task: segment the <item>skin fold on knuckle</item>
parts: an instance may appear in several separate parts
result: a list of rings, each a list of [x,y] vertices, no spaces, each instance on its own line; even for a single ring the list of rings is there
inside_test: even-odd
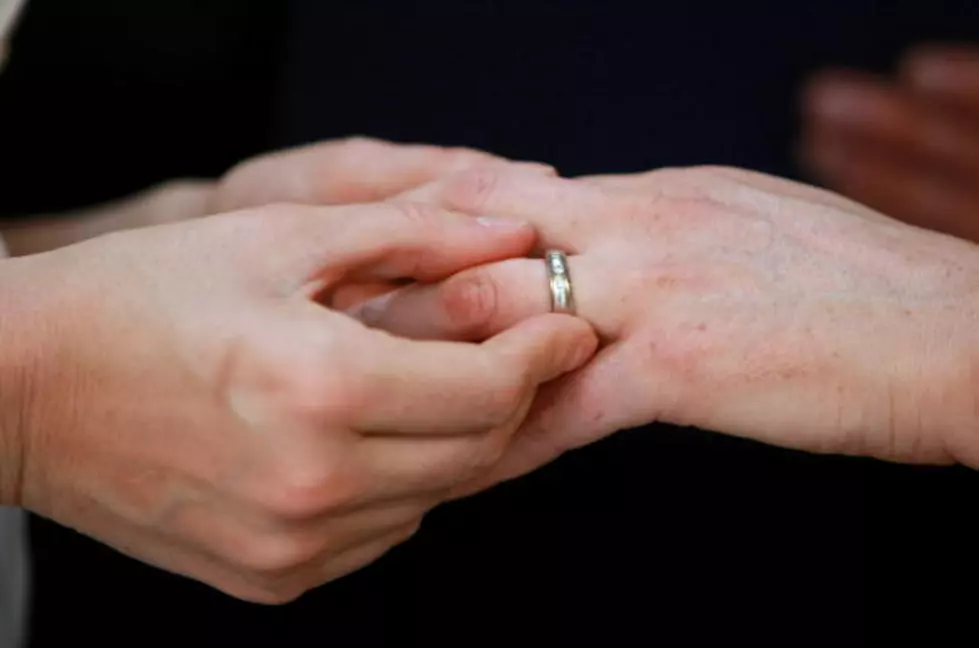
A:
[[[351,347],[349,338],[341,335],[328,335],[324,333],[321,340],[308,340],[303,357],[279,364],[275,369],[278,376],[276,395],[281,405],[284,423],[296,423],[303,427],[321,430],[346,428],[364,407],[369,406],[367,392],[364,355]]]
[[[390,154],[398,148],[394,145],[385,141],[363,136],[352,136],[339,141],[338,143],[339,157],[357,162],[374,159],[379,156]]]
[[[246,494],[251,496],[247,501],[257,518],[272,526],[301,524],[338,515],[366,501],[370,488],[369,478],[358,455],[354,434],[344,430],[342,435],[328,431],[313,430],[308,433],[319,438],[301,439],[297,442],[287,439],[276,449],[268,452],[264,467],[258,470],[250,477]],[[290,447],[280,447],[291,442]],[[332,438],[322,438],[332,434]]]
[[[304,594],[305,590],[292,587],[287,587],[270,581],[257,582],[250,576],[243,576],[238,570],[233,570],[230,574],[223,575],[219,580],[205,580],[204,582],[230,597],[251,604],[266,606],[281,606],[291,603]]]
[[[485,214],[491,207],[494,202],[503,183],[501,169],[495,166],[488,166],[484,165],[474,167],[456,174],[450,178],[446,180],[442,193],[441,202],[451,208],[467,213],[477,215]]]
[[[392,211],[371,224],[365,234],[373,237],[378,242],[376,246],[388,263],[396,263],[407,268],[400,275],[414,277],[420,270],[428,265],[428,257],[433,247],[451,245],[450,241],[453,231],[451,217],[446,211],[434,204],[411,201],[396,201],[387,203]],[[384,268],[385,262],[378,265]]]
[[[348,427],[352,409],[351,403],[344,400],[351,392],[348,387],[330,387],[344,382],[331,379],[327,381],[311,381],[303,387],[304,395],[284,397],[285,404],[271,409],[256,430],[261,444],[273,443],[277,447],[257,446],[253,469],[243,488],[243,497],[259,515],[272,521],[287,522],[300,521],[324,515],[356,497],[360,486],[355,464],[344,464],[344,458],[349,451]]]
[[[438,165],[440,173],[445,174],[462,171],[475,166],[492,162],[498,159],[491,155],[491,154],[476,150],[458,147],[450,147],[452,148],[437,149],[438,153]]]
[[[446,212],[439,207],[428,203],[408,201],[390,203],[394,209],[394,217],[405,232],[413,233],[417,231],[424,233],[433,233],[441,229],[446,224]]]
[[[348,496],[349,486],[328,467],[302,466],[297,462],[284,462],[287,467],[277,469],[279,476],[270,478],[265,486],[259,490],[257,505],[266,518],[282,523],[301,522],[328,514],[330,510],[341,506]]]

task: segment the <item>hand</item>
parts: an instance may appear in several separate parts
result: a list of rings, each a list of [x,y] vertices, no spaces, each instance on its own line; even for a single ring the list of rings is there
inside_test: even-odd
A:
[[[979,47],[931,47],[914,50],[905,57],[899,76],[893,80],[855,72],[827,72],[814,79],[805,95],[804,159],[819,178],[850,197],[907,222],[979,242]]]
[[[235,596],[258,602],[283,602],[369,562],[414,533],[423,515],[447,496],[454,484],[472,479],[497,461],[528,409],[538,386],[585,362],[597,343],[588,325],[576,318],[555,316],[531,319],[481,344],[413,342],[373,330],[314,301],[348,280],[408,278],[433,282],[465,267],[526,253],[533,244],[533,229],[508,222],[494,224],[424,206],[384,204],[331,208],[277,206],[107,236],[47,254],[5,261],[0,266],[0,503],[20,505],[90,535],[144,561],[199,579]]]
[[[547,165],[525,162],[510,162],[484,152],[461,148],[451,148],[423,145],[406,145],[365,138],[351,138],[343,140],[328,141],[260,156],[244,162],[227,173],[216,189],[208,211],[217,213],[278,202],[288,202],[300,204],[341,204],[379,201],[393,197],[452,173],[476,166],[512,164],[524,169],[554,175],[553,169]]]
[[[256,157],[239,164],[217,182],[176,180],[113,203],[51,218],[42,218],[2,228],[14,257],[58,248],[111,232],[174,222],[274,203],[289,203],[317,205],[371,202],[386,199],[450,173],[474,166],[510,163],[486,153],[467,149],[417,145],[401,145],[362,137],[324,142]],[[542,173],[554,174],[550,167],[534,163],[514,162],[516,166]]]
[[[56,249],[113,232],[197,218],[204,215],[213,190],[213,182],[182,180],[164,183],[134,195],[110,203],[55,216],[37,216],[27,220],[11,223],[0,222],[0,236],[5,238],[12,256],[26,256]]]
[[[593,442],[617,430],[656,421],[725,432],[791,448],[819,452],[867,455],[895,461],[942,463],[958,460],[979,467],[979,438],[975,434],[979,253],[973,244],[901,224],[829,192],[759,174],[729,169],[662,170],[642,175],[575,180],[535,177],[504,171],[464,173],[416,192],[414,197],[457,208],[527,219],[538,227],[543,245],[568,251],[579,314],[596,326],[604,345],[587,367],[543,389],[523,430],[492,479],[510,478],[535,468],[567,450]],[[409,287],[359,305],[350,311],[371,325],[416,338],[480,339],[550,308],[543,261],[518,258],[467,270],[437,285]]]

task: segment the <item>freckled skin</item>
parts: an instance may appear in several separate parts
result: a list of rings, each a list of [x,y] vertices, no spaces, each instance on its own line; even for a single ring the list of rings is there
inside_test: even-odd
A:
[[[979,417],[976,394],[979,377],[979,249],[971,243],[905,225],[830,192],[738,169],[696,168],[572,180],[505,174],[478,182],[478,208],[530,222],[538,228],[543,245],[577,251],[570,259],[579,315],[595,325],[604,345],[590,365],[545,390],[523,432],[534,439],[532,447],[515,447],[495,476],[500,479],[526,472],[566,450],[589,443],[621,429],[656,421],[695,426],[807,451],[867,455],[894,461],[942,464],[957,461],[979,467]],[[476,271],[496,281],[497,311],[484,314],[490,330],[499,330],[546,307],[540,260],[487,265]],[[395,331],[406,322],[429,335],[454,335],[436,325],[441,308],[432,292],[422,289],[393,299],[381,324]],[[453,208],[475,208],[472,178],[449,178],[428,188],[429,199]]]

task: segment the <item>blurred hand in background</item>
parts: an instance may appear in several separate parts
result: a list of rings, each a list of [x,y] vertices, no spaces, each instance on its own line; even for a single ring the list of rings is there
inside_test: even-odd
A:
[[[920,46],[905,55],[892,79],[856,71],[830,70],[817,75],[806,88],[803,100],[804,121],[802,154],[807,167],[827,186],[871,207],[912,224],[979,241],[979,45]]]

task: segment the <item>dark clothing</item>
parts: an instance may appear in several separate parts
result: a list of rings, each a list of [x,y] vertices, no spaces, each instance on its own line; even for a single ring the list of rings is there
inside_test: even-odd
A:
[[[216,173],[245,155],[273,147],[353,134],[484,148],[510,157],[551,162],[566,174],[641,170],[663,165],[725,163],[796,177],[792,156],[798,88],[807,75],[824,65],[844,64],[885,71],[904,47],[925,39],[979,40],[979,4],[971,0],[855,0],[815,3],[762,1],[438,0],[422,3],[373,0],[268,2],[35,0],[14,53],[10,78],[0,80],[0,111],[14,111],[23,119],[12,132],[0,118],[4,163],[18,162],[0,196],[8,213],[53,209],[99,199],[171,176]],[[106,645],[143,643],[141,633],[194,645],[266,642],[270,645],[480,644],[510,640],[545,641],[547,645],[686,645],[859,646],[926,633],[929,646],[944,643],[933,633],[971,620],[970,593],[955,593],[954,583],[975,577],[979,534],[970,523],[979,476],[965,469],[924,469],[790,452],[693,430],[657,426],[629,431],[572,454],[532,476],[434,512],[417,538],[366,570],[317,590],[284,609],[250,606],[131,561],[47,523],[36,521],[36,645],[55,645],[69,617],[72,637]],[[97,7],[115,20],[90,24],[81,14]]]

